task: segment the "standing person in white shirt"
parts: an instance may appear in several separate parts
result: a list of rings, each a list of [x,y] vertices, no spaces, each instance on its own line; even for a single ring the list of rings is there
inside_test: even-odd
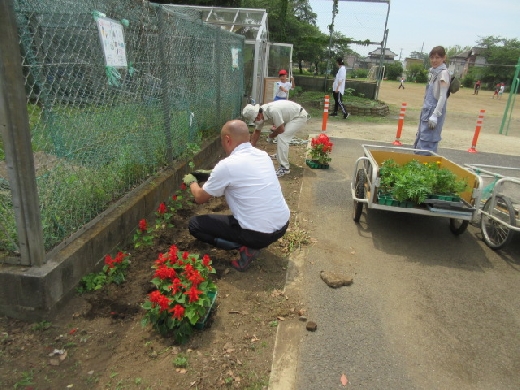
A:
[[[502,96],[505,89],[505,84],[502,82],[499,89],[498,94],[498,95],[497,99],[501,99]]]
[[[338,110],[340,107],[343,114],[343,118],[347,119],[350,115],[343,104],[342,99],[345,90],[346,74],[346,69],[343,62],[343,58],[337,58],[337,63],[339,67],[337,74],[333,83],[333,96],[335,101],[334,110],[330,116],[338,116]]]
[[[287,81],[287,70],[283,69],[279,71],[279,75],[280,81],[276,82],[277,90],[276,95],[273,101],[282,100],[288,100],[289,96],[289,91],[295,88],[294,77],[291,77],[290,81]]]

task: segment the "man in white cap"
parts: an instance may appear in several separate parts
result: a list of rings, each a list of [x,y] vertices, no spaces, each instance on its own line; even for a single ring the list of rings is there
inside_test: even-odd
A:
[[[260,106],[259,104],[253,105],[249,104],[242,110],[242,115],[247,123],[255,122],[255,130],[251,137],[251,145],[255,147],[258,140],[265,121],[272,122],[274,128],[268,136],[268,142],[273,142],[274,138],[277,138],[277,153],[275,158],[279,161],[280,166],[276,171],[278,178],[290,173],[289,152],[289,144],[294,135],[299,129],[305,125],[308,119],[308,113],[302,106],[294,102],[287,100],[281,100],[269,103]]]

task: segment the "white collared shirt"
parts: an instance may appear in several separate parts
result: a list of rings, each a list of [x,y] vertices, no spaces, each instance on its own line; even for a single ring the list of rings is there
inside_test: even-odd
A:
[[[217,163],[203,189],[211,196],[220,196],[224,195],[232,213],[242,228],[264,233],[272,233],[280,229],[289,221],[290,211],[283,196],[282,191],[271,160],[266,152],[254,147],[248,142],[237,146],[228,157]]]

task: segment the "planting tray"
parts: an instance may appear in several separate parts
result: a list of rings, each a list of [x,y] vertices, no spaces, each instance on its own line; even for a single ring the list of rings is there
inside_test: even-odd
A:
[[[475,211],[475,208],[470,205],[463,202],[462,200],[457,202],[449,201],[438,199],[426,199],[424,202],[431,211],[441,210],[444,211],[453,211],[471,213]]]
[[[312,160],[306,160],[306,163],[310,168],[315,169],[329,169],[329,164],[321,164]]]
[[[210,314],[213,309],[216,299],[217,295],[217,291],[211,291],[207,293],[211,301],[210,305],[207,309],[205,316],[196,323],[194,327],[197,329],[201,330],[205,327],[207,319],[208,319]]]

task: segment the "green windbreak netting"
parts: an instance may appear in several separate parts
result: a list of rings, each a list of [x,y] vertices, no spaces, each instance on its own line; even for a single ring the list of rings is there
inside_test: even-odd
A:
[[[239,117],[243,92],[243,37],[202,23],[196,16],[166,11],[159,6],[138,0],[96,1],[49,0],[27,1],[17,0],[15,5],[25,81],[39,197],[46,250],[50,249],[102,212],[113,202],[173,161],[184,157],[189,145],[199,143],[204,135],[217,133],[225,121]],[[16,251],[16,227],[7,177],[0,179],[0,207],[1,211],[0,250],[7,252]]]

